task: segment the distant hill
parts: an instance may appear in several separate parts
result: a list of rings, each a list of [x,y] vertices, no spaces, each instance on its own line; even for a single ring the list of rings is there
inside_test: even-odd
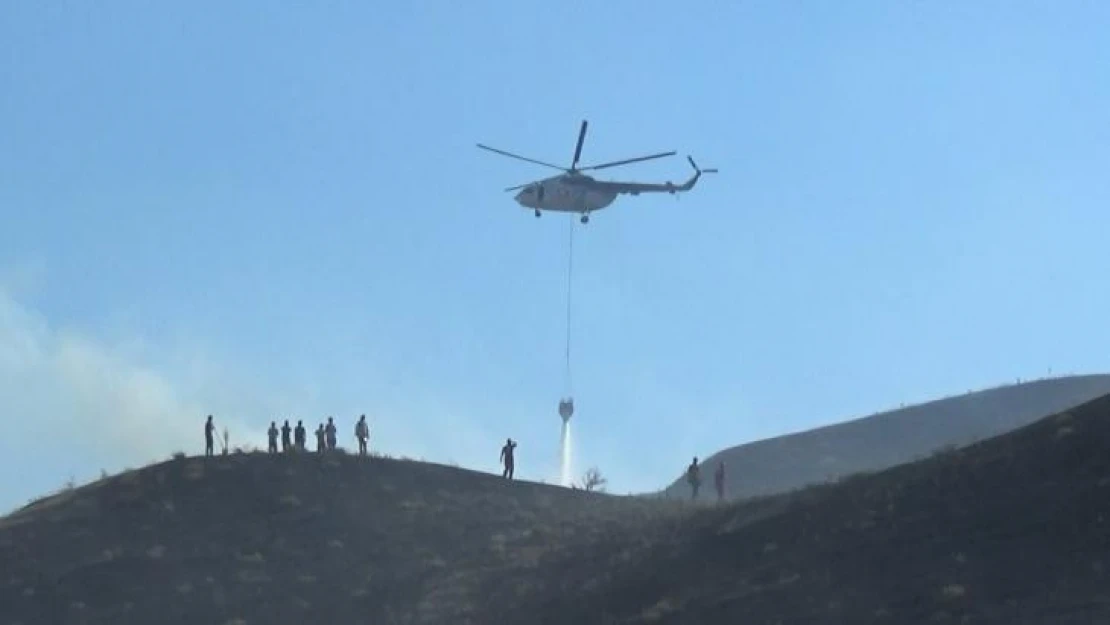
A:
[[[864,471],[874,471],[919,459],[948,446],[962,446],[1010,431],[1110,392],[1110,375],[1084,375],[1044,379],[964,394],[805,431],[739,445],[700,459],[703,497],[714,497],[712,476],[718,462],[724,459],[726,470],[726,490],[731,499],[782,492]],[[660,493],[669,498],[690,498],[690,490],[684,476],[680,476]]]
[[[565,595],[540,604],[564,620],[549,623],[772,624],[856,625],[860,624],[1091,625],[1110,621],[1110,395],[995,438],[884,471],[755,501],[702,508],[704,512],[690,516],[676,534],[609,567],[605,582],[582,593],[580,584],[565,582]],[[569,557],[557,580],[594,579],[597,566]],[[517,610],[498,622],[542,622],[512,618],[524,613]],[[612,551],[599,549],[592,562],[604,561]]]
[[[355,623],[473,625],[731,624],[736,623],[1071,625],[1110,622],[1110,395],[994,439],[873,474],[775,496],[715,507],[575,491],[430,464],[346,456],[235,454],[226,457],[177,459],[61,492],[0,519],[0,623],[110,625],[283,625]]]

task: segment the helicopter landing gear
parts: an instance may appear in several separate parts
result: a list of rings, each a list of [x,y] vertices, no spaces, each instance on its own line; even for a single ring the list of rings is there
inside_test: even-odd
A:
[[[539,209],[535,209],[534,213],[536,218],[542,217],[541,216],[541,212]]]
[[[588,213],[583,213],[579,221],[583,224],[587,224],[589,221],[589,217]]]

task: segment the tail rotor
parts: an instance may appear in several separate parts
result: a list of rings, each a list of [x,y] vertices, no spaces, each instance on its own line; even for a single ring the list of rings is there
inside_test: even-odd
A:
[[[718,173],[718,169],[714,168],[700,169],[690,155],[687,158],[689,163],[696,173],[700,174],[705,173]]]

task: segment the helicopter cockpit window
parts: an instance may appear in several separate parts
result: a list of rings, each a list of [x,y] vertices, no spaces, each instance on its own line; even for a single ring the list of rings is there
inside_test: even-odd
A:
[[[535,188],[533,187],[528,187],[524,189],[524,194],[529,195],[533,194],[535,192]]]

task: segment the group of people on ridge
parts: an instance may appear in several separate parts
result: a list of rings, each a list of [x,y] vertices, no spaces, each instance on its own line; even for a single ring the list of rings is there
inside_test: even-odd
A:
[[[700,466],[698,463],[698,458],[694,457],[686,472],[686,478],[691,487],[691,498],[696,499],[698,495],[701,482],[700,471]],[[715,487],[718,501],[724,500],[725,474],[725,470],[724,461],[718,461],[714,476]]]
[[[275,422],[271,422],[268,432],[268,453],[278,453],[278,438],[280,432],[281,442],[281,452],[286,453],[306,450],[306,430],[299,419],[295,427],[291,427],[287,419],[279,430]],[[317,453],[335,450],[337,442],[337,429],[332,417],[328,417],[326,423],[319,424],[315,432]],[[502,477],[510,480],[514,478],[515,462],[514,453],[517,443],[509,437],[501,449],[500,458],[503,468]],[[700,466],[696,456],[686,470],[686,479],[691,488],[691,499],[697,499],[701,483]],[[354,432],[359,446],[359,455],[367,455],[369,430],[365,415],[361,415],[356,423]],[[725,494],[725,465],[723,461],[718,461],[714,475],[715,487],[718,501],[723,501]],[[213,436],[215,427],[211,415],[208,415],[205,427],[206,455],[213,456]]]
[[[306,431],[302,422],[298,419],[296,427],[291,427],[289,421],[285,420],[280,430],[282,453],[306,450]],[[332,417],[328,417],[326,423],[319,424],[315,431],[316,445],[316,452],[321,453],[335,450],[337,445],[337,428]],[[369,430],[365,415],[361,415],[355,426],[355,435],[359,445],[359,455],[366,455],[368,446]],[[279,428],[272,421],[268,431],[268,453],[278,453],[278,444]]]
[[[295,427],[290,426],[289,420],[285,420],[280,430],[272,420],[268,432],[268,453],[278,453],[278,440],[280,432],[282,453],[306,451],[306,430],[302,421],[298,420]],[[336,450],[337,444],[337,429],[333,417],[328,417],[326,423],[319,424],[315,431],[317,453]],[[366,455],[368,451],[369,428],[365,415],[361,415],[354,428],[355,437],[358,441],[359,455]],[[214,432],[215,428],[212,415],[208,415],[205,424],[205,456],[213,456]]]

